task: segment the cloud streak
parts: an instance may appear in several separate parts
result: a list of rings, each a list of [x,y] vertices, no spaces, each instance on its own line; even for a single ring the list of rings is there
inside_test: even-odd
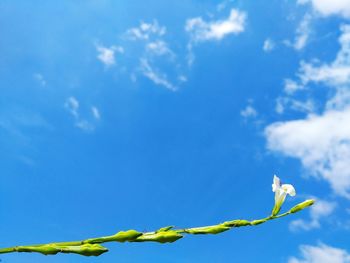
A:
[[[67,98],[64,104],[64,107],[71,115],[73,117],[75,126],[87,132],[91,132],[94,131],[95,127],[96,121],[99,121],[101,118],[100,113],[97,107],[92,105],[91,110],[91,115],[94,119],[90,121],[86,119],[81,117],[80,108],[80,102],[74,97],[72,96]]]
[[[141,22],[139,27],[135,27],[128,29],[126,33],[127,37],[131,39],[132,40],[148,40],[152,37],[156,36],[158,37],[162,37],[166,32],[166,27],[162,26],[160,26],[157,20],[155,20],[151,23]]]
[[[349,252],[343,249],[329,246],[322,243],[316,246],[304,245],[300,246],[301,258],[291,257],[288,261],[288,263],[331,263],[329,262],[338,263],[350,263],[350,256]]]
[[[350,5],[348,0],[336,0],[332,1],[320,0],[298,0],[298,4],[311,4],[312,7],[314,11],[322,16],[328,16],[335,15],[340,16],[346,18],[350,18]]]
[[[177,89],[173,84],[169,82],[166,75],[156,71],[150,64],[147,59],[141,59],[140,62],[140,69],[143,75],[149,79],[157,85],[159,85],[163,86],[168,89],[174,91]]]
[[[222,19],[211,21],[206,21],[201,17],[197,17],[189,19],[186,22],[185,29],[190,35],[192,42],[201,42],[211,40],[221,40],[226,36],[232,34],[238,34],[244,31],[244,28],[247,14],[237,9],[231,9],[230,14],[226,19]]]

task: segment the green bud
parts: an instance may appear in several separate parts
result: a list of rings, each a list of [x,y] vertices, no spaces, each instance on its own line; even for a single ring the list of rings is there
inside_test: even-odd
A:
[[[185,232],[191,234],[217,234],[226,231],[230,229],[231,228],[221,224],[217,225],[204,227],[201,227],[186,229]]]
[[[166,230],[168,231],[156,232],[143,234],[143,235],[130,242],[145,242],[150,241],[162,243],[170,243],[174,242],[179,239],[183,237],[182,235],[173,230]]]
[[[138,237],[142,235],[143,234],[139,232],[134,230],[129,230],[127,231],[121,231],[114,235],[112,241],[123,242],[128,241],[132,241],[136,239]]]
[[[292,208],[290,210],[291,213],[295,213],[300,211],[314,204],[315,201],[311,199],[307,200],[303,202],[298,204]]]
[[[253,226],[261,224],[266,222],[268,220],[266,219],[262,219],[258,220],[254,220],[251,222],[251,226],[252,224]]]
[[[121,242],[132,241],[138,237],[142,235],[143,234],[134,230],[129,230],[127,231],[121,231],[115,234],[115,235],[103,237],[95,238],[88,239],[83,241],[84,244],[92,244],[108,242],[113,242],[113,241],[117,242]]]
[[[16,251],[21,252],[35,252],[40,253],[46,255],[54,255],[58,253],[73,253],[82,255],[87,256],[98,256],[108,251],[108,249],[98,244],[88,244],[73,246],[63,246],[52,244],[45,244],[47,245],[35,246],[20,246],[16,248]]]
[[[227,221],[223,223],[224,226],[231,227],[238,227],[247,226],[251,224],[250,221],[246,220],[234,220],[230,221]]]
[[[57,246],[58,249],[60,249],[60,252],[65,253],[73,253],[85,256],[98,256],[108,251],[108,249],[98,244],[83,244],[85,245],[73,246]]]
[[[43,245],[41,246],[19,246],[14,249],[18,252],[35,252],[40,253],[46,255],[54,255],[61,251],[57,247],[50,245]]]

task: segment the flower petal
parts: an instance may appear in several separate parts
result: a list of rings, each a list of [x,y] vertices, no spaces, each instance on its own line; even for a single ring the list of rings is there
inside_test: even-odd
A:
[[[275,175],[274,175],[272,187],[272,191],[275,192],[276,192],[276,190],[280,188],[280,179]]]
[[[295,188],[290,184],[283,184],[282,187],[283,191],[290,195],[291,196],[295,196],[296,194]]]

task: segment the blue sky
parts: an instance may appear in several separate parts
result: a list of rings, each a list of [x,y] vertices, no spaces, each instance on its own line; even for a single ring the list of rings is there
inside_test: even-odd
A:
[[[239,218],[254,219],[268,215],[273,205],[272,180],[274,173],[296,188],[297,196],[286,201],[285,209],[307,198],[315,198],[317,202],[313,209],[254,228],[240,228],[215,236],[189,236],[173,244],[108,244],[110,252],[96,258],[85,258],[74,255],[45,256],[32,254],[7,254],[0,257],[3,262],[172,262],[258,262],[303,263],[350,262],[349,232],[350,164],[350,0],[229,1],[128,1],[90,0],[86,1],[0,1],[0,165],[1,173],[0,196],[0,247],[16,245],[81,239],[110,234],[131,228],[143,231],[149,231],[171,224],[180,227],[208,225]]]

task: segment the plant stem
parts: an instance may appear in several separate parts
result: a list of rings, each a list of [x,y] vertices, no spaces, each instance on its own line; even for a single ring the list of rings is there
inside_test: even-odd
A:
[[[79,241],[59,242],[44,244],[39,244],[27,246],[18,246],[0,249],[0,254],[16,252],[35,252],[44,253],[37,250],[38,248],[46,246],[57,247],[67,247],[82,246],[85,244],[97,244],[109,242],[148,242],[150,241],[162,243],[170,243],[175,241],[178,239],[184,237],[180,234],[216,234],[232,229],[230,228],[245,226],[253,226],[261,224],[271,220],[280,218],[291,214],[290,210],[288,212],[274,216],[270,216],[260,219],[251,221],[243,220],[235,220],[229,221],[215,225],[182,229],[173,229],[170,227],[161,228],[160,230],[151,232],[138,232],[134,230],[130,230],[125,232],[120,232],[114,235],[87,239]]]

